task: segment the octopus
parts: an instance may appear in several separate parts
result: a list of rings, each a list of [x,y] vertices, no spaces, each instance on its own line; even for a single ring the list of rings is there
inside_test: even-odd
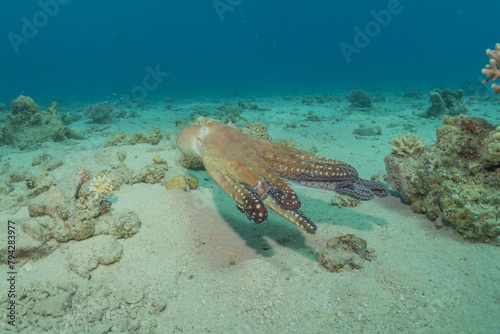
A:
[[[246,215],[249,220],[259,223],[267,220],[270,209],[308,233],[314,234],[318,227],[301,209],[301,202],[291,185],[293,183],[308,187],[329,190],[364,201],[371,200],[374,196],[385,197],[389,194],[388,187],[381,183],[360,178],[355,168],[344,162],[321,157],[296,149],[239,132],[232,127],[220,122],[214,122],[209,124],[189,126],[183,129],[177,137],[177,147],[187,156],[201,158],[205,169],[211,177],[236,203],[237,209]]]

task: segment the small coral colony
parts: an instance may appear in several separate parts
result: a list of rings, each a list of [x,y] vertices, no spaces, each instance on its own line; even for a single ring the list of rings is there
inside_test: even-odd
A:
[[[267,206],[309,233],[314,233],[316,226],[300,209],[301,202],[288,184],[290,180],[307,186],[328,189],[340,194],[339,206],[354,206],[361,200],[369,200],[375,195],[383,197],[388,194],[387,184],[399,193],[413,211],[424,214],[438,226],[449,226],[465,238],[476,241],[498,243],[500,236],[500,129],[480,118],[467,116],[468,108],[461,100],[467,93],[466,88],[455,91],[436,89],[429,91],[430,108],[416,116],[444,118],[443,126],[437,129],[437,142],[427,147],[414,133],[400,134],[393,140],[392,153],[385,157],[388,178],[379,177],[368,180],[361,179],[353,167],[343,162],[319,157],[296,149],[294,140],[283,140],[268,146],[272,152],[257,152],[263,143],[271,140],[265,123],[249,123],[240,114],[245,110],[268,111],[252,102],[226,103],[218,107],[198,107],[189,119],[178,119],[175,124],[180,128],[186,128],[198,116],[208,115],[230,125],[226,127],[207,125],[214,120],[203,118],[196,123],[201,132],[186,134],[178,143],[184,155],[178,164],[190,170],[206,169],[214,179],[236,202],[237,208],[249,218],[259,223],[267,219]],[[116,150],[117,165],[94,174],[82,166],[76,173],[75,183],[58,183],[49,172],[61,166],[62,162],[45,153],[33,159],[33,167],[39,165],[43,171],[37,175],[12,173],[1,190],[8,196],[15,188],[7,183],[25,181],[31,217],[49,218],[56,223],[44,224],[44,233],[61,241],[89,238],[93,235],[101,217],[110,216],[111,194],[123,185],[141,182],[162,184],[168,189],[177,188],[187,191],[197,188],[198,180],[193,174],[168,176],[167,162],[158,155],[139,171],[131,169],[124,163],[127,157],[126,150]],[[114,105],[106,102],[90,105],[77,112],[60,111],[57,101],[43,112],[30,97],[20,96],[12,101],[7,122],[0,124],[0,144],[13,146],[21,150],[41,149],[48,142],[60,142],[68,139],[79,140],[86,138],[68,126],[85,116],[97,130],[120,117],[138,117],[137,113],[126,108],[116,111]],[[162,136],[158,127],[152,127],[149,131],[130,134],[118,131],[106,142],[105,147],[123,146],[141,144],[158,145]],[[495,93],[500,95],[500,43],[494,49],[485,51],[490,61],[482,71]],[[362,112],[371,110],[373,97],[379,101],[384,96],[372,96],[361,90],[354,90],[347,95],[348,112]],[[317,104],[327,101],[340,101],[338,97],[314,95],[304,97],[301,102],[306,105]],[[234,149],[236,153],[225,155],[218,151],[217,137],[237,143],[225,146],[229,150]],[[355,136],[381,135],[381,128],[361,128],[354,131]],[[254,147],[255,159],[243,159],[247,154],[240,147]],[[420,98],[420,92],[407,91],[402,98]],[[313,122],[322,121],[321,116],[310,113],[306,120]],[[68,193],[67,189],[72,189],[73,198],[55,201]],[[165,110],[172,108],[171,101],[166,101]],[[297,123],[287,123],[285,127],[296,128]],[[20,204],[13,200],[4,202],[14,206]],[[0,104],[0,110],[8,111],[5,104]],[[285,101],[294,100],[289,96],[282,96]],[[235,122],[248,124],[237,128]],[[223,161],[214,158],[225,156]]]

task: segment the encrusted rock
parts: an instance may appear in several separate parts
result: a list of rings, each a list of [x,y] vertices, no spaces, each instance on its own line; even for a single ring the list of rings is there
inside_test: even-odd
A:
[[[130,212],[126,213],[118,214],[111,216],[103,216],[96,221],[95,231],[94,235],[111,235],[117,239],[126,238],[130,237],[138,232],[141,226],[141,222],[139,218],[135,212]]]
[[[153,184],[154,183],[161,183],[164,177],[167,170],[168,172],[168,168],[166,164],[158,164],[154,163],[146,166],[141,169],[137,174],[141,182],[149,183]]]
[[[500,165],[500,126],[493,131],[487,137],[484,142],[484,148],[481,152],[480,157],[481,163],[485,165],[485,167],[490,168],[498,168]]]
[[[485,242],[500,243],[500,212],[498,208],[500,204],[500,165],[498,140],[495,127],[480,118],[462,115],[456,118],[445,117],[444,125],[437,129],[437,143],[425,148],[420,155],[404,156],[392,154],[384,158],[391,186],[398,191],[414,212],[426,214],[428,218],[434,221],[437,227],[449,226],[468,239]]]
[[[185,176],[183,175],[176,175],[174,176],[173,176],[166,182],[165,187],[170,190],[171,189],[177,189],[186,190],[188,189],[188,185],[187,185]]]
[[[19,98],[12,101],[11,111],[8,115],[11,122],[7,124],[0,126],[0,142],[4,144],[11,144],[22,150],[27,149],[37,149],[45,142],[49,141],[58,142],[68,139],[81,139],[81,136],[66,126],[56,111],[58,105],[55,101],[50,108],[45,111],[38,111],[38,107],[31,98],[24,96],[20,96]]]
[[[271,141],[272,139],[270,135],[268,133],[268,128],[267,124],[254,122],[254,123],[247,124],[237,130],[245,134],[251,135],[265,140]]]
[[[346,97],[347,99],[350,103],[350,107],[353,108],[363,109],[367,109],[371,108],[372,104],[370,96],[364,91],[359,89],[355,89],[357,90],[352,90]]]
[[[370,127],[364,127],[360,126],[359,128],[353,130],[353,134],[355,134],[359,136],[378,136],[382,135],[382,130],[380,126]]]
[[[460,89],[456,91],[453,91],[449,89],[442,90],[440,89],[436,89],[429,91],[429,95],[430,101],[432,105],[428,109],[424,117],[430,117],[444,115],[449,115],[454,116],[466,113],[468,109],[461,101],[464,95],[464,91]]]
[[[72,245],[69,248],[67,254],[67,263],[69,268],[84,278],[90,278],[90,272],[96,268],[100,264],[111,265],[120,259],[123,253],[123,246],[114,237],[107,235],[101,235]]]
[[[56,182],[54,178],[50,173],[46,172],[42,172],[34,177],[34,183],[35,187],[30,190],[27,195],[28,198],[31,199],[49,190],[49,188],[56,185]]]
[[[392,142],[395,145],[391,148],[394,153],[402,157],[414,156],[418,154],[422,151],[424,143],[423,137],[420,141],[416,135],[411,136],[411,133],[407,133],[406,137],[404,137],[399,132],[398,137],[394,138]]]
[[[110,146],[133,145],[141,143],[145,143],[153,145],[157,145],[162,137],[159,127],[154,126],[146,133],[140,132],[136,132],[132,134],[126,134],[122,131],[118,131],[114,134],[112,138],[106,141],[105,147]]]
[[[183,155],[180,160],[179,163],[182,167],[186,169],[197,170],[203,170],[205,169],[201,158],[194,157],[190,157]]]
[[[84,110],[84,115],[89,118],[95,123],[101,123],[112,122],[111,115],[114,109],[113,105],[106,102],[100,102],[102,103],[92,104],[87,106]]]

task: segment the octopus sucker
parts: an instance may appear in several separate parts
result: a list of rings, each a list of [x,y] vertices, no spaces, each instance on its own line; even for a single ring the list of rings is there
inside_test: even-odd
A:
[[[201,158],[208,173],[214,180],[236,203],[237,208],[250,219],[258,224],[268,219],[268,208],[308,233],[315,233],[317,228],[313,221],[301,210],[301,201],[288,182],[301,184],[308,187],[326,189],[362,200],[371,200],[374,196],[383,197],[388,196],[388,188],[382,183],[361,179],[354,167],[341,161],[320,157],[286,146],[241,133],[223,123],[215,122],[210,124],[186,127],[177,136],[177,146],[185,155]]]

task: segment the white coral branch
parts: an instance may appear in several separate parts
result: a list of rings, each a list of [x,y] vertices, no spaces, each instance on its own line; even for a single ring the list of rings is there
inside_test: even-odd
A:
[[[485,83],[489,81],[495,82],[495,81],[500,80],[500,43],[497,43],[494,50],[486,49],[486,53],[490,58],[490,64],[486,65],[484,69],[482,69],[482,73],[488,77],[482,82]],[[495,94],[500,94],[500,85],[495,84],[493,83],[491,87],[495,90]]]
[[[107,198],[111,192],[112,190],[112,185],[111,180],[108,180],[105,175],[102,177],[98,176],[98,178],[94,177],[89,187],[89,190],[94,193],[95,199],[97,199],[102,196]]]
[[[393,142],[394,146],[392,147],[392,151],[396,154],[403,157],[413,156],[419,154],[423,148],[424,142],[423,138],[419,140],[416,134],[412,136],[410,132],[404,138],[400,132],[398,137],[394,138],[392,142]]]

